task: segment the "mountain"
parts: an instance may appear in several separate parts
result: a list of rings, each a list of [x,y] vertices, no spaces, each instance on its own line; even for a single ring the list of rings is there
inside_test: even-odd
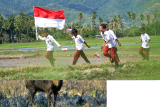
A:
[[[114,15],[116,15],[120,14],[122,17],[123,21],[128,21],[128,19],[126,17],[127,11],[134,12],[137,14],[137,23],[139,23],[139,15],[143,13],[144,15],[158,13],[156,12],[160,12],[160,0],[103,0],[99,1],[95,0],[68,0],[70,1],[64,0],[58,0],[60,1],[54,0],[9,0],[0,0],[0,13],[2,13],[6,18],[10,16],[12,13],[16,15],[17,14],[22,10],[26,12],[28,16],[29,15],[33,15],[33,6],[38,6],[49,9],[54,10],[65,10],[66,22],[66,23],[70,23],[73,21],[77,22],[78,21],[78,13],[81,12],[82,12],[84,17],[83,18],[82,23],[92,24],[91,23],[91,13],[94,11],[96,11],[98,15],[96,21],[97,25],[98,23],[98,18],[102,16],[104,23],[107,19],[110,20],[112,19]]]

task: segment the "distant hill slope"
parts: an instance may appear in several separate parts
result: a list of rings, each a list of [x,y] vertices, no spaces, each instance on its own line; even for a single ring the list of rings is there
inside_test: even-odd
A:
[[[127,21],[126,15],[128,11],[133,12],[135,12],[137,15],[137,20],[139,19],[139,15],[142,13],[147,14],[153,14],[157,12],[160,12],[160,0],[103,0],[99,1],[95,0],[68,0],[70,1],[64,0],[58,0],[60,1],[54,0],[30,0],[9,0],[3,1],[5,0],[0,0],[0,13],[2,13],[6,18],[13,13],[16,14],[17,14],[22,10],[24,10],[27,14],[28,15],[33,15],[33,6],[38,6],[43,7],[48,9],[57,10],[65,10],[66,20],[67,23],[70,23],[72,21],[78,21],[78,13],[81,11],[83,13],[84,17],[82,21],[82,23],[87,22],[87,24],[90,24],[91,22],[91,14],[94,10],[95,11],[98,13],[97,22],[98,25],[98,17],[102,17],[104,21],[104,23],[107,19],[111,20],[113,16],[113,15],[117,15],[120,14],[124,20],[125,21]]]

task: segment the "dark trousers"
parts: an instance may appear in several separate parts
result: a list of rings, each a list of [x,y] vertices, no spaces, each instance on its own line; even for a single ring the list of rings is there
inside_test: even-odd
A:
[[[72,65],[75,65],[77,61],[80,56],[88,63],[90,63],[90,62],[87,58],[83,51],[84,50],[77,50],[74,56],[74,59]]]
[[[56,60],[53,58],[53,51],[47,51],[46,55],[45,56],[50,62],[51,66],[54,66],[54,62],[52,62]]]
[[[143,58],[149,60],[149,48],[146,49],[141,47],[139,50],[139,52]],[[143,52],[144,50],[144,54]]]

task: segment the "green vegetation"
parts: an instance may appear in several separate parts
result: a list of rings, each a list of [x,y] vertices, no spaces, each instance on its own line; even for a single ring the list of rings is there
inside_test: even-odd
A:
[[[39,42],[35,42],[27,43],[21,43],[15,44],[17,43],[5,44],[0,44],[0,49],[7,48],[20,48],[35,47],[46,47],[46,43],[43,41]],[[134,43],[138,40],[140,39],[140,35],[136,37],[126,37],[118,38],[118,39],[122,44],[127,43]],[[89,40],[85,39],[88,44],[88,45],[93,46],[102,45],[103,41],[102,39],[91,39]],[[70,40],[64,41],[61,40],[57,42],[61,43],[59,44],[62,46],[75,45],[74,41]],[[150,36],[151,40],[151,43],[160,42],[160,36]],[[135,47],[139,47],[141,45],[132,45],[132,47],[135,46]],[[151,46],[154,45],[155,47],[155,44],[150,44]],[[159,46],[159,44],[156,44],[156,46]],[[126,47],[125,45],[122,47]],[[131,47],[130,44],[129,47]],[[85,44],[84,45],[85,47]]]
[[[41,0],[37,2],[35,1],[24,1],[26,0],[19,1],[15,0],[14,2],[8,2],[0,0],[1,1],[0,16],[0,44],[18,42],[16,43],[36,42],[34,23],[33,10],[33,5],[39,6],[50,9],[55,10],[60,10],[65,9],[66,22],[67,24],[63,30],[59,30],[55,28],[50,28],[49,33],[57,40],[68,40],[69,38],[65,36],[65,28],[68,26],[74,27],[78,29],[80,35],[87,39],[92,39],[96,37],[94,36],[100,34],[98,27],[100,23],[105,22],[109,24],[111,29],[113,30],[118,37],[131,37],[140,35],[140,27],[143,26],[146,28],[146,32],[150,35],[160,35],[160,15],[159,8],[160,4],[158,0],[149,0],[143,1],[145,0],[139,1],[135,0],[131,1],[127,1],[123,0],[119,1],[112,0],[112,1],[101,0],[101,3],[94,0],[90,1],[90,0],[83,2],[71,0],[67,2],[63,0],[62,1],[50,0],[46,0],[45,3]],[[39,34],[41,34],[42,29],[38,29]],[[6,6],[7,8],[2,8]]]
[[[69,66],[61,67],[63,66],[53,68],[45,66],[35,66],[23,67],[15,69],[7,69],[5,70],[3,69],[2,68],[0,73],[1,79],[14,79],[12,80],[19,79],[41,79],[45,80],[48,79],[61,80],[59,79],[68,80],[72,79],[81,80],[91,80],[95,79],[102,80],[140,80],[138,79],[145,80],[159,80],[160,78],[159,76],[160,74],[159,70],[160,68],[159,66],[160,62],[155,60],[150,60],[152,61],[140,61],[124,62],[120,63],[121,67],[117,69],[114,72],[113,65],[109,64],[105,64],[89,65],[83,65]]]
[[[91,24],[91,13],[94,11],[96,11],[99,17],[101,17],[106,20],[105,18],[109,19],[115,15],[117,15],[119,14],[119,12],[123,19],[124,19],[128,21],[126,17],[126,13],[129,11],[134,13],[137,12],[137,16],[139,17],[141,13],[152,14],[153,14],[159,11],[160,9],[160,1],[158,0],[135,0],[129,1],[123,0],[119,1],[115,0],[101,0],[101,2],[97,2],[96,0],[89,0],[85,1],[71,0],[66,2],[65,0],[58,1],[56,0],[45,0],[45,2],[41,0],[38,1],[30,0],[27,1],[25,0],[17,1],[19,0],[12,1],[8,1],[0,0],[1,4],[0,5],[0,13],[4,14],[5,17],[9,17],[11,14],[15,14],[16,15],[22,10],[24,10],[27,14],[28,15],[33,15],[33,6],[39,6],[50,9],[55,10],[65,10],[65,14],[67,23],[69,23],[73,21],[78,21],[78,17],[76,20],[75,17],[76,15],[77,17],[77,13],[81,12],[83,13],[85,17],[83,18],[82,23],[88,22],[87,23],[87,24]],[[98,18],[97,21],[98,23]]]
[[[158,43],[154,43],[149,45],[151,46],[150,53],[150,61],[141,61],[142,59],[138,52],[139,49],[141,45],[124,45],[120,47],[118,45],[118,54],[120,58],[121,62],[120,63],[120,68],[119,68],[115,70],[114,68],[114,64],[106,63],[95,64],[91,64],[71,66],[56,66],[52,68],[49,66],[31,66],[15,68],[10,68],[0,69],[0,75],[1,79],[55,79],[60,80],[58,79],[69,80],[73,79],[82,80],[100,79],[103,80],[111,79],[120,80],[128,80],[126,79],[132,80],[136,80],[141,79],[146,80],[160,79],[159,75],[159,71],[160,67],[159,68],[160,61],[159,63],[160,57],[160,44]],[[31,56],[42,55],[43,57],[46,53],[46,51],[34,50],[36,51],[25,51],[27,52],[19,51],[10,51],[0,52],[2,58],[6,56],[8,57],[16,55]],[[66,52],[64,52],[60,50],[55,50],[54,55],[54,56],[59,57],[73,57],[75,52],[75,50],[70,50]],[[138,41],[136,40],[140,37],[130,37],[126,38],[120,38],[119,41],[123,43],[128,43]],[[83,51],[85,52],[85,54],[89,57],[94,57],[93,54],[99,49],[87,49]],[[151,42],[159,42],[158,36],[151,36]],[[96,40],[94,42],[90,41],[86,41],[90,44],[94,43]],[[97,40],[99,44],[103,42],[104,41]],[[102,55],[102,50],[101,52],[102,58],[106,58]]]

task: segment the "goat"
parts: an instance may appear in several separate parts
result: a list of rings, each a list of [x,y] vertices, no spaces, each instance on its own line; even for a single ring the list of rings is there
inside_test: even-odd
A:
[[[48,107],[50,106],[51,102],[51,94],[54,93],[54,107],[55,107],[56,97],[57,99],[58,92],[61,88],[63,84],[63,80],[26,80],[25,83],[27,89],[28,89],[30,94],[27,99],[27,107],[28,107],[29,99],[30,99],[32,105],[34,105],[33,102],[34,94],[35,96],[36,92],[41,91],[41,92],[45,92],[47,93],[48,103]]]

